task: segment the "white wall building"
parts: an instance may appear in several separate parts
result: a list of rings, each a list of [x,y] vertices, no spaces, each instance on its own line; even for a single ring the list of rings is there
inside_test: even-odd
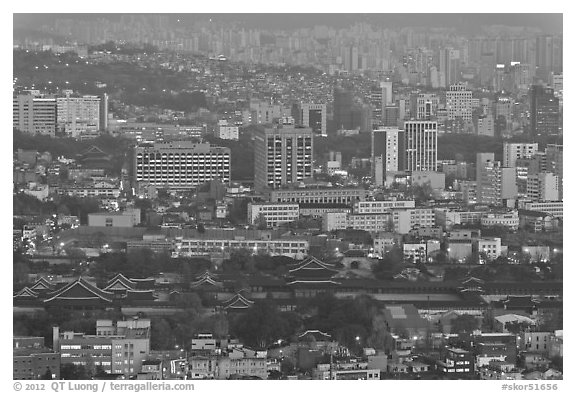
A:
[[[248,208],[248,223],[253,225],[258,222],[260,215],[264,218],[268,227],[273,228],[290,222],[297,221],[299,217],[299,203],[249,203]]]

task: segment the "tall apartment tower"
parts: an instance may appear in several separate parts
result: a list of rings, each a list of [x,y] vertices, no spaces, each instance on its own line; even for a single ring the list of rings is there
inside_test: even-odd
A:
[[[352,92],[346,89],[337,86],[334,90],[333,116],[334,122],[336,129],[353,129],[353,118],[352,113],[353,101]]]
[[[311,128],[278,127],[266,128],[255,133],[254,152],[254,177],[255,189],[262,190],[269,188],[278,188],[284,185],[313,177],[313,132]]]
[[[395,128],[380,128],[372,131],[371,145],[372,175],[377,186],[382,186],[387,184],[387,176],[394,173],[404,171],[405,167],[405,157],[406,153],[405,144],[405,131]]]
[[[530,90],[530,116],[532,136],[547,135],[554,135],[559,133],[560,127],[560,112],[559,99],[554,94],[554,89],[534,84]]]
[[[134,157],[134,165],[135,183],[171,189],[191,189],[215,179],[219,179],[226,184],[230,182],[231,167],[230,162],[231,156],[229,148],[212,146],[207,143],[196,144],[190,141],[178,141],[166,143],[155,143],[151,146],[139,146],[135,148]]]
[[[316,135],[327,136],[326,127],[326,104],[303,103],[293,104],[292,111],[292,116],[295,120],[295,124],[302,127],[310,127]]]
[[[448,120],[453,120],[459,117],[466,121],[472,121],[472,93],[464,84],[458,84],[456,85],[451,85],[449,89],[446,93],[446,100],[447,116]]]
[[[406,157],[405,171],[437,171],[437,121],[412,121],[404,121]]]
[[[388,81],[382,81],[378,84],[371,87],[370,94],[370,104],[372,108],[372,116],[373,124],[378,125],[383,125],[384,121],[384,109],[388,106],[392,105],[393,99],[392,82]]]
[[[13,128],[25,133],[55,136],[57,125],[57,103],[55,98],[45,98],[40,95],[34,90],[31,94],[18,95],[13,97]]]
[[[505,142],[503,146],[503,167],[516,167],[516,161],[519,159],[528,159],[532,157],[538,150],[538,143],[509,143]]]
[[[86,134],[92,137],[98,136],[100,132],[100,111],[101,101],[100,97],[87,95],[85,96],[73,96],[71,91],[67,91],[65,97],[57,97],[57,119],[58,129],[62,134],[76,138]]]

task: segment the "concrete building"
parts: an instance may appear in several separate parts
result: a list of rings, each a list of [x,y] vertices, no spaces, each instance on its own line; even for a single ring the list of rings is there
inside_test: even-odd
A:
[[[563,218],[563,201],[519,201],[519,209],[535,211],[544,213],[549,214],[557,218]]]
[[[412,185],[416,185],[423,186],[427,184],[434,190],[444,190],[445,186],[445,174],[440,172],[430,171],[413,171],[411,175],[411,181]]]
[[[533,85],[530,90],[530,111],[531,131],[533,136],[548,135],[558,135],[561,129],[560,118],[561,120],[560,111],[559,99],[555,97],[553,89],[538,85]]]
[[[472,122],[472,91],[468,90],[466,86],[462,84],[458,84],[456,85],[450,85],[449,89],[446,93],[446,105],[448,117],[448,120],[454,120],[457,118],[461,118],[466,122]]]
[[[343,212],[328,212],[323,214],[322,219],[322,230],[326,232],[331,232],[329,231],[345,229],[348,227],[348,217],[349,213]]]
[[[45,347],[44,341],[44,337],[30,337],[14,336],[13,341],[13,379],[18,380],[60,379],[60,354],[55,352],[50,349]]]
[[[215,136],[220,139],[231,140],[239,140],[239,127],[235,125],[228,124],[227,120],[220,120],[216,128]]]
[[[56,99],[57,103],[57,126],[60,133],[67,136],[75,138],[81,137],[94,138],[98,136],[101,130],[100,121],[101,120],[100,113],[100,97],[87,95],[83,96],[73,96],[71,91],[65,91],[65,97],[59,97]]]
[[[57,102],[55,98],[45,98],[39,95],[37,91],[31,91],[31,94],[19,95],[13,97],[13,128],[18,130],[24,133],[46,135],[51,136],[55,136],[57,127]]]
[[[254,180],[256,190],[263,190],[267,188],[278,188],[284,185],[298,182],[312,177],[313,151],[313,133],[311,128],[298,128],[277,126],[277,127],[259,130],[255,133],[254,150]]]
[[[404,121],[406,157],[406,161],[405,170],[410,171],[436,171],[437,167],[437,122],[433,121]]]
[[[120,212],[94,213],[88,214],[88,226],[95,227],[133,227],[140,224],[141,217],[141,213],[140,209],[134,208],[135,209],[130,209]]]
[[[325,204],[344,204],[351,205],[357,201],[365,201],[369,192],[363,188],[313,187],[308,188],[291,188],[268,190],[267,195],[270,202],[295,202],[300,204],[304,203]]]
[[[264,218],[267,228],[272,228],[298,220],[299,218],[300,211],[298,203],[262,203],[248,203],[248,223],[252,225],[259,224],[259,219]]]
[[[519,217],[517,211],[513,211],[508,213],[489,213],[482,216],[481,221],[481,226],[484,227],[499,226],[503,226],[508,228],[513,231],[517,231],[519,226]]]
[[[560,201],[559,190],[559,184],[560,182],[559,177],[551,173],[540,173],[538,174],[531,174],[527,176],[527,197],[534,201],[541,202],[556,201]]]
[[[419,93],[416,99],[416,120],[431,120],[437,116],[437,112],[440,100],[436,94],[432,93]]]
[[[406,153],[405,144],[405,131],[395,128],[380,128],[372,131],[371,145],[372,175],[377,186],[389,185],[393,180],[393,175],[399,172],[405,171],[405,157]]]
[[[538,150],[538,143],[511,143],[505,142],[503,146],[503,167],[516,167],[516,161],[519,159],[530,159]]]
[[[478,252],[485,254],[487,260],[493,260],[499,257],[502,253],[502,249],[501,238],[482,238],[478,240]],[[484,264],[488,261],[483,261]]]
[[[563,145],[548,144],[545,150],[546,172],[550,172],[559,177],[559,199],[562,200],[563,198]]]
[[[326,104],[303,103],[293,104],[292,111],[292,116],[295,120],[295,125],[307,128],[311,128],[315,135],[327,136],[327,131],[326,127],[327,123],[326,114],[327,116]]]
[[[231,158],[230,149],[222,147],[214,147],[207,143],[196,144],[190,141],[179,141],[166,143],[155,143],[151,146],[139,146],[134,149],[134,179],[137,185],[142,184],[173,189],[186,189],[195,188],[214,179],[219,179],[225,183],[229,183],[231,174]]]
[[[83,365],[88,367],[99,366],[107,373],[120,374],[127,376],[135,375],[141,371],[141,364],[147,357],[150,351],[150,320],[140,319],[114,322],[110,320],[97,320],[96,325],[96,335],[88,335],[84,333],[66,332],[61,333],[58,327],[53,327],[54,349],[60,353],[62,365],[67,364]]]
[[[477,165],[481,166],[476,168],[479,175],[477,182],[477,203],[491,205],[500,206],[504,204],[507,205],[516,199],[518,194],[516,180],[516,168],[503,168],[498,161],[484,160],[484,153],[478,153],[477,158]]]
[[[354,214],[380,214],[389,213],[393,209],[398,209],[415,208],[415,200],[394,200],[374,201],[361,201],[354,203]]]

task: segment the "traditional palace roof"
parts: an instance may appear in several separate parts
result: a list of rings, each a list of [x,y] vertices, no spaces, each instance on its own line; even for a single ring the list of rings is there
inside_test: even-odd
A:
[[[202,274],[201,275],[196,277],[196,281],[192,282],[190,286],[193,288],[199,289],[201,287],[220,287],[222,286],[222,282],[214,280],[217,278],[215,274],[212,273],[207,270]]]
[[[298,282],[322,283],[329,282],[336,284],[336,282],[330,280],[339,272],[335,267],[335,265],[321,261],[314,257],[311,256],[300,263],[291,265],[289,270],[287,284],[290,284]]]
[[[133,281],[127,278],[120,273],[108,281],[107,285],[104,289],[104,291],[122,291],[131,290],[135,289],[136,285]]]
[[[112,303],[113,294],[109,292],[100,289],[83,278],[81,277],[76,280],[66,285],[62,288],[50,294],[50,297],[43,302],[47,303],[64,301],[71,303],[80,302],[88,300],[95,300],[99,302],[103,302]]]
[[[38,293],[27,287],[25,287],[19,291],[13,296],[14,298],[27,299],[34,299],[38,298]]]
[[[225,309],[246,309],[250,307],[255,303],[245,297],[240,293],[240,292],[235,295],[222,303],[222,307]]]
[[[52,291],[55,289],[56,285],[50,282],[43,277],[40,278],[29,288],[37,292],[38,291]]]
[[[309,337],[313,337],[316,341],[332,341],[331,335],[328,334],[320,331],[321,330],[307,330],[307,331],[303,333],[298,336],[298,340],[301,341],[305,340]]]

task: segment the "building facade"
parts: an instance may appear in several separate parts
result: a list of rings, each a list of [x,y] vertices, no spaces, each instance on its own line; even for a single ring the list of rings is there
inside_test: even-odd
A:
[[[437,167],[437,122],[433,121],[404,121],[405,138],[406,160],[405,170],[410,171],[436,171]]]

